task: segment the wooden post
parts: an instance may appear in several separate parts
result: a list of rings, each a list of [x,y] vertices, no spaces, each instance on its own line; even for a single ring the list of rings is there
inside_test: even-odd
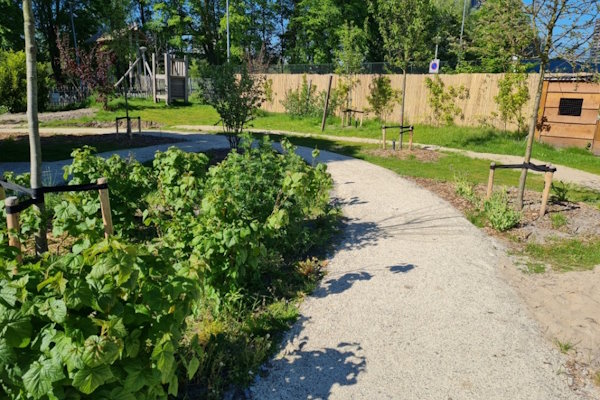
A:
[[[187,55],[185,55],[184,58],[184,101],[187,105],[188,101],[188,91],[189,87],[188,82],[188,78],[189,60]]]
[[[410,128],[409,145],[409,151],[412,151],[413,149],[413,138],[414,128],[412,125]]]
[[[20,232],[19,213],[14,213],[12,214],[7,214],[7,226],[8,230],[9,246],[16,247],[20,253],[21,250],[21,244],[17,234]],[[6,207],[13,207],[18,205],[18,198],[13,196],[12,196],[5,199],[5,203]],[[22,256],[19,254],[17,259],[20,264],[22,261]],[[16,231],[17,235],[16,235],[10,231]]]
[[[360,123],[360,127],[364,126],[363,125],[364,112],[362,113],[361,114]]]
[[[322,121],[321,132],[323,132],[325,128],[326,121],[329,104],[330,95],[333,76],[334,75],[330,75],[329,78],[328,88],[326,98],[324,109],[323,117]]]
[[[110,204],[109,193],[109,189],[100,189],[99,192],[103,222],[105,233],[105,239],[112,235],[114,231]],[[97,182],[99,185],[107,183],[106,178],[100,178]]]
[[[3,186],[0,186],[0,201],[4,201],[6,197],[6,195],[5,190]]]
[[[166,104],[170,106],[171,100],[171,92],[170,94],[171,88],[170,82],[171,72],[171,58],[170,54],[166,53],[164,54],[165,66],[165,82]]]
[[[542,202],[539,216],[541,217],[545,215],[551,187],[552,184],[553,174],[555,170],[549,163],[547,167],[551,169],[545,173],[545,184],[542,197]]]
[[[386,141],[386,128],[384,125],[382,128],[382,138],[383,140],[382,147],[385,151],[386,149],[387,144]]]
[[[152,80],[152,84],[153,102],[156,103],[157,101],[157,88],[156,67],[156,55],[154,52],[152,55],[152,74],[151,78]]]
[[[487,188],[486,199],[490,199],[492,195],[493,191],[493,187],[495,170],[496,164],[495,162],[491,162]]]

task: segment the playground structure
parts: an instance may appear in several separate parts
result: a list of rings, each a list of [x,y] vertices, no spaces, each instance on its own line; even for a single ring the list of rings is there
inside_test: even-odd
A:
[[[154,52],[151,57],[151,65],[148,64],[145,53],[147,48],[140,46],[137,59],[130,63],[129,69],[125,73],[117,82],[114,86],[117,88],[125,82],[128,83],[126,90],[127,92],[151,94],[154,102],[164,100],[166,104],[170,104],[176,100],[188,102],[189,86],[189,64],[188,57],[176,58],[173,54],[165,53],[161,61]]]

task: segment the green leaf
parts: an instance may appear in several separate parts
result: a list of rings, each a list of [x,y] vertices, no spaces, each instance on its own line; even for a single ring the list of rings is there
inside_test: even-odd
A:
[[[195,356],[190,360],[190,361],[187,367],[187,375],[189,380],[191,380],[195,375],[198,370],[200,363],[199,359]]]
[[[169,383],[168,390],[168,394],[172,395],[173,396],[177,396],[178,390],[178,378],[176,374],[173,374]]]
[[[45,395],[52,393],[52,383],[60,380],[65,377],[63,370],[60,364],[51,359],[47,359],[41,362],[36,361],[32,363],[28,371],[23,376],[23,384],[28,393],[32,395],[36,399],[40,398]]]
[[[125,351],[128,357],[132,358],[136,357],[139,351],[140,345],[140,339],[141,331],[135,328],[130,334],[125,337]]]
[[[133,392],[136,392],[143,388],[147,383],[146,375],[148,374],[148,371],[144,370],[143,366],[139,362],[135,361],[129,364],[123,366],[127,374],[124,384],[127,388]]]
[[[85,342],[82,359],[85,364],[90,367],[96,367],[103,364],[112,364],[118,357],[120,348],[113,339],[106,337],[90,336]]]
[[[40,314],[48,316],[53,322],[60,323],[64,323],[67,313],[67,308],[63,300],[54,298],[50,298],[43,303],[39,310]]]
[[[136,397],[132,393],[133,390],[128,386],[126,384],[125,387],[121,387],[113,389],[110,394],[110,399],[113,400],[137,400]]]
[[[109,379],[113,377],[110,367],[106,365],[101,365],[94,367],[86,367],[80,370],[74,375],[72,384],[84,394],[90,394],[96,390],[99,386],[103,384]]]
[[[2,332],[0,332],[5,339],[8,345],[12,347],[23,348],[27,346],[30,343],[32,331],[32,326],[29,318],[23,316],[21,312],[12,310],[11,311],[7,311],[4,317],[7,322]]]
[[[161,373],[161,382],[164,384],[170,382],[171,378],[174,373],[175,366],[174,347],[171,341],[165,341],[155,347],[152,353],[152,359],[156,362],[157,368]]]

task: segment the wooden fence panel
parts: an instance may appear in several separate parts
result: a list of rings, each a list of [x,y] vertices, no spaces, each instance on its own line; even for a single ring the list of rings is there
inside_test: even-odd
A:
[[[441,80],[448,86],[463,86],[469,90],[470,96],[465,100],[458,100],[458,104],[464,112],[464,120],[456,119],[457,125],[466,126],[481,126],[482,122],[486,122],[499,128],[504,128],[504,123],[498,118],[493,118],[492,113],[498,113],[498,107],[494,99],[498,94],[498,81],[505,75],[501,74],[456,74],[454,75],[440,75]],[[407,75],[405,115],[408,123],[434,123],[431,109],[428,102],[428,92],[425,82],[430,75]],[[288,90],[294,90],[302,86],[303,74],[267,74],[266,79],[272,81],[273,97],[272,102],[265,102],[262,107],[265,111],[276,112],[284,112],[283,101]],[[368,106],[369,85],[376,75],[356,75],[357,84],[352,93],[351,109],[366,110]],[[528,78],[528,86],[531,98],[524,108],[524,115],[527,122],[533,110],[533,100],[539,77],[539,74],[530,74]],[[326,90],[328,82],[328,75],[306,74],[306,79],[316,86],[318,92]],[[403,76],[398,74],[388,75],[394,89],[401,90]],[[400,120],[400,105],[394,108],[390,119],[396,123]],[[337,87],[340,77],[336,75],[333,78],[333,88]],[[508,124],[507,129],[516,129],[515,124]]]

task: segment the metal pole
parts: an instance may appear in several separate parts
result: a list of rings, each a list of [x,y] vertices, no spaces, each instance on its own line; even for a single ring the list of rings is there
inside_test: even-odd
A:
[[[436,42],[435,53],[434,59],[437,59],[438,57],[438,48],[439,44],[437,43]]]
[[[229,0],[227,0],[226,3],[226,19],[227,39],[227,61],[229,64],[230,60],[230,36],[229,17]]]
[[[459,64],[462,58],[462,50],[463,42],[464,26],[466,17],[467,5],[467,0],[464,0],[463,14],[462,18],[461,29],[459,44],[459,51],[460,49],[459,58]]]

